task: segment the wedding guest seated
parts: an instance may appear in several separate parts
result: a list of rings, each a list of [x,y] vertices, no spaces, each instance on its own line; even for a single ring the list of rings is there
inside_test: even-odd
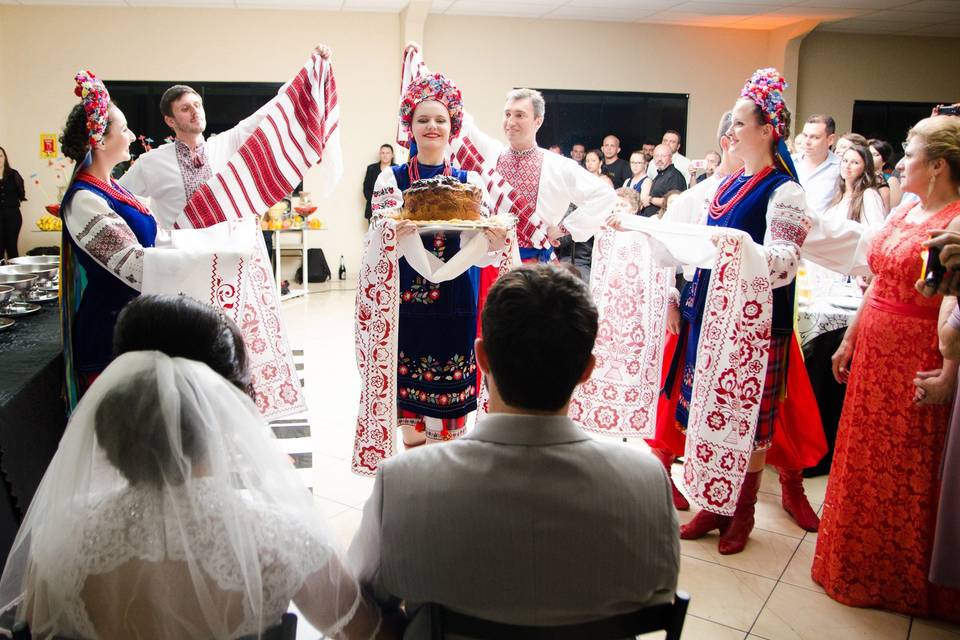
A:
[[[473,616],[508,623],[532,625],[572,624],[619,614],[672,599],[679,568],[678,526],[666,473],[653,457],[623,444],[594,440],[566,416],[574,388],[589,378],[595,363],[592,353],[599,317],[585,285],[560,267],[531,263],[501,276],[491,288],[482,315],[482,337],[476,341],[477,358],[489,395],[489,411],[467,436],[440,447],[426,447],[382,462],[348,558],[362,586],[387,608],[405,603],[410,622],[404,638],[429,638],[429,620],[422,605],[430,601]],[[409,540],[427,540],[430,544],[410,546]]]
[[[0,583],[0,610],[29,624],[33,638],[145,638],[230,639],[256,635],[277,624],[293,599],[304,617],[329,638],[391,637],[393,625],[383,625],[377,607],[367,599],[340,559],[308,492],[283,453],[271,442],[270,431],[247,393],[246,359],[238,327],[217,310],[186,298],[142,296],[127,306],[116,325],[117,356],[81,399],[17,536]]]

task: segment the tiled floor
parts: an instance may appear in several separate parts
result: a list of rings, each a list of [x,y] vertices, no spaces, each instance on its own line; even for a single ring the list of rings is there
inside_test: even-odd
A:
[[[764,473],[757,513],[757,526],[744,553],[723,557],[717,552],[715,535],[698,541],[683,541],[680,586],[691,594],[691,605],[683,636],[685,640],[960,640],[960,627],[916,619],[881,611],[846,607],[830,599],[809,577],[816,536],[800,530],[779,506],[779,485],[775,472]],[[359,390],[354,353],[353,328],[354,289],[337,283],[316,287],[322,290],[284,303],[283,311],[294,348],[304,350],[306,387],[313,454],[312,484],[318,508],[328,517],[337,540],[345,549],[359,525],[362,507],[372,487],[372,480],[351,474],[349,466]],[[815,508],[819,509],[825,492],[826,478],[808,480],[805,487]],[[301,617],[301,638],[317,637]],[[623,445],[645,447],[640,441]],[[681,512],[682,523],[692,516]],[[678,477],[680,465],[674,465],[674,476]],[[651,640],[663,635],[649,634]]]

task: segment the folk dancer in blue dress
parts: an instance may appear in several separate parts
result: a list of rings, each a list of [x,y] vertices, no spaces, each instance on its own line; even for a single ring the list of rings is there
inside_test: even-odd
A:
[[[789,438],[799,444],[788,451],[796,458],[806,452],[823,453],[815,443],[823,443],[822,426],[795,424],[783,415],[788,366],[803,366],[798,357],[788,358],[789,353],[799,354],[794,342],[794,279],[798,268],[800,249],[812,224],[805,202],[805,198],[783,141],[789,132],[789,114],[781,93],[787,83],[775,69],[758,70],[747,82],[732,112],[732,123],[727,133],[730,154],[744,161],[744,167],[723,181],[710,204],[707,225],[745,230],[766,253],[773,293],[772,327],[768,363],[752,453],[733,516],[724,516],[703,509],[680,530],[682,539],[698,539],[713,530],[720,530],[719,550],[722,555],[742,552],[754,523],[754,511],[761,474],[774,438],[774,421],[790,430]],[[688,422],[699,341],[711,339],[700,332],[711,272],[700,269],[685,288],[678,307],[683,319],[678,347],[665,387],[672,396],[679,390],[675,422],[683,429]],[[780,481],[792,500],[783,502],[800,526],[815,531],[819,522],[803,493],[800,472],[810,461],[777,459],[776,465],[788,468],[789,482]]]
[[[62,257],[62,327],[69,402],[72,409],[85,390],[112,360],[113,331],[118,315],[125,305],[141,293],[144,251],[155,244],[158,223],[147,207],[110,177],[115,165],[130,159],[129,146],[135,139],[121,110],[113,104],[103,83],[88,70],[76,74],[76,95],[82,99],[70,112],[60,139],[64,155],[76,162],[72,181],[62,201],[61,214],[63,220]]]
[[[398,417],[406,447],[455,438],[464,433],[465,417],[477,407],[477,374],[473,344],[476,337],[479,270],[476,266],[448,282],[433,283],[418,274],[403,257],[399,260],[400,290],[397,378],[397,397]],[[384,169],[377,180],[372,198],[372,211],[374,220],[386,210],[403,207],[403,192],[420,180],[436,179],[475,183],[481,189],[478,175],[452,167],[446,155],[449,140],[459,135],[462,124],[463,108],[460,92],[454,83],[439,73],[421,78],[410,86],[402,100],[400,112],[401,125],[411,141],[411,155],[408,163]],[[452,258],[469,239],[469,233],[422,233],[423,247],[445,262]],[[503,229],[486,229],[490,252],[502,249],[506,234]],[[417,233],[417,227],[409,220],[397,224],[397,239]]]

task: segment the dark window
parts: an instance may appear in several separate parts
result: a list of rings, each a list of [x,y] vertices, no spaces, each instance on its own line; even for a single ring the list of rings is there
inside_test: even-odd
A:
[[[203,99],[207,121],[206,136],[219,133],[231,128],[265,104],[276,95],[282,83],[220,82],[173,81],[106,81],[106,85],[113,99],[124,113],[128,121],[128,126],[136,134],[153,139],[153,146],[160,146],[168,136],[174,135],[164,122],[159,109],[160,98],[165,90],[175,84],[185,84],[195,89]],[[139,142],[135,142],[130,149],[134,158],[143,151]]]
[[[852,123],[852,131],[864,135],[867,139],[876,138],[885,140],[893,146],[897,159],[902,155],[901,142],[905,141],[908,130],[920,120],[930,116],[932,108],[938,104],[950,104],[949,100],[938,103],[916,102],[895,102],[856,100],[854,104]]]
[[[570,147],[576,143],[583,143],[587,150],[600,147],[604,136],[612,133],[620,139],[621,157],[628,161],[630,152],[640,148],[644,142],[659,144],[665,131],[673,128],[681,134],[681,153],[685,151],[688,94],[540,89],[544,96],[546,104],[545,121],[538,134],[538,143],[545,148],[555,144],[560,144],[565,155],[569,155]]]

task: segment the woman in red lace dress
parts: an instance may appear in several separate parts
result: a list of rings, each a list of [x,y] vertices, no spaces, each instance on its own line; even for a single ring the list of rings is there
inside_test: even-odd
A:
[[[920,271],[921,243],[929,238],[931,230],[942,229],[960,213],[960,117],[938,116],[922,120],[910,132],[901,170],[904,190],[917,194],[921,200],[895,211],[874,241],[869,261],[875,277],[834,358],[834,373],[839,382],[848,384],[811,575],[831,597],[847,605],[879,607],[911,615],[932,616],[960,622],[960,591],[936,586],[928,581],[938,499],[938,474],[959,362],[942,358],[938,350],[937,325],[941,306],[950,311],[952,300],[942,305],[942,296],[924,298],[913,288]]]

